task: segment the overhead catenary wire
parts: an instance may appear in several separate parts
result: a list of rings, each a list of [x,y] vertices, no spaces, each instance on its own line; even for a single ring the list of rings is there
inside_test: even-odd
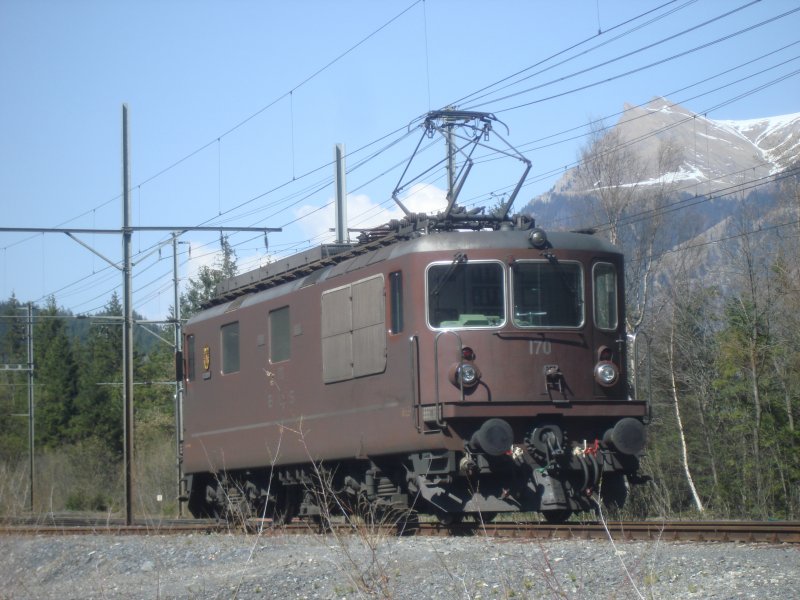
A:
[[[748,32],[800,11],[800,6],[777,16],[765,20],[709,42],[694,47],[690,49],[624,72],[554,94],[512,106],[498,109],[493,112],[498,114],[511,111],[559,98],[605,84],[686,56]],[[557,82],[563,81],[566,77],[520,91],[495,100],[497,102],[524,94]],[[583,69],[580,74],[588,72],[593,69]],[[469,108],[474,109],[483,105],[479,104]],[[606,62],[596,66],[602,66],[612,61]]]
[[[598,122],[602,122],[622,116],[634,110],[647,106],[650,102],[644,102],[602,117],[598,118],[586,123],[556,132],[529,142],[524,142],[517,147],[521,150],[526,149],[530,151],[539,150],[558,144],[586,137],[585,133],[567,138],[563,138],[555,142],[534,146],[533,145],[576,131],[585,130],[587,126]],[[723,76],[794,46],[800,44],[800,39],[730,68],[677,89],[661,94],[663,98],[671,98],[680,93]],[[680,99],[673,102],[672,106],[684,104],[742,82],[755,76],[785,65],[792,61],[797,60],[800,56],[794,56],[788,59],[747,76],[696,95]],[[610,129],[614,125],[610,125],[601,129]]]
[[[471,109],[477,108],[492,102],[498,102],[522,94],[565,81],[631,57],[651,49],[713,23],[755,4],[760,0],[753,1],[725,13],[714,18],[633,50],[560,77],[545,82],[518,92],[497,98],[491,98],[481,103],[469,105]],[[533,77],[544,73],[557,66],[563,65],[587,52],[571,57],[551,66],[526,76],[518,81],[514,82],[515,85]],[[626,33],[594,47],[589,50],[595,50],[638,29],[638,27]],[[654,19],[647,23],[652,24],[664,16]],[[487,98],[488,94],[486,94],[474,100]],[[502,90],[510,86],[503,86]]]
[[[134,186],[140,188],[189,160],[217,142],[218,146],[222,139],[242,127],[273,106],[289,94],[295,92],[358,48],[407,13],[415,6],[424,0],[416,0],[376,29],[341,53],[301,81],[288,91],[253,113],[207,143],[201,146],[140,182]],[[64,223],[68,223],[120,199],[122,195],[117,195],[109,200]],[[4,247],[4,250],[15,245],[21,244],[35,236],[30,237]],[[45,293],[42,298],[48,297],[53,294]],[[370,146],[373,142],[364,147]]]
[[[725,242],[751,236],[780,230],[786,227],[792,227],[800,225],[800,219],[763,226],[759,226],[756,228],[731,234],[714,239],[699,241],[673,248],[665,249],[655,253],[649,253],[647,256],[630,258],[628,262],[633,263],[645,261],[651,261],[659,259],[669,255],[679,254],[700,248],[713,245],[721,244]]]
[[[293,87],[234,125],[217,137],[139,183],[138,185],[145,185],[188,160],[209,147],[219,140],[233,133],[304,86],[365,43],[404,15],[423,0],[416,0],[409,5],[382,25],[354,44],[321,67],[306,77]]]
[[[779,175],[769,174],[743,183],[731,184],[724,187],[718,188],[707,194],[693,196],[664,206],[648,209],[627,215],[619,221],[623,224],[634,224],[657,215],[659,216],[729,196],[733,194],[745,192],[786,179],[800,175],[800,167],[787,169]],[[608,229],[608,223],[596,224],[598,230]],[[730,174],[734,175],[750,170],[749,168]]]
[[[228,135],[239,129],[279,102],[289,94],[299,89],[338,62],[408,12],[423,0],[416,0],[381,26],[350,47],[287,91],[237,123],[205,144],[199,147],[138,183],[135,187],[140,187],[149,183],[195,156]],[[656,11],[677,1],[672,0],[606,30],[608,32]],[[103,203],[65,222],[66,224],[78,219],[99,208],[104,207],[113,202],[119,200],[121,195],[117,195]],[[264,195],[251,198],[249,203]],[[310,173],[327,166],[323,165],[317,169],[313,169]],[[396,131],[382,137],[386,138],[399,130]],[[291,182],[285,182],[281,187]],[[16,243],[23,243],[23,240]]]
[[[612,118],[620,117],[634,111],[649,106],[649,101],[625,109],[621,111],[592,120],[588,123],[574,127],[519,145],[520,150],[524,149],[528,152],[544,149],[568,141],[572,141],[586,137],[588,133],[584,133],[537,146],[532,145],[575,131],[582,130],[605,122]],[[673,108],[744,82],[800,59],[800,54],[735,80],[698,94],[668,103],[668,107]],[[794,70],[727,99],[711,107],[706,108],[695,114],[707,114],[754,93],[798,75],[798,70]],[[675,94],[707,82],[793,46],[800,44],[798,40],[722,72],[693,83],[678,90],[666,93],[662,97],[671,97]],[[671,128],[682,124],[685,120],[649,132],[641,137],[624,143],[630,145],[659,134]],[[651,117],[650,112],[628,118],[624,121],[628,123]],[[616,124],[597,126],[592,132],[600,132],[612,129]],[[580,160],[564,165],[564,169],[580,166]],[[478,160],[493,160],[490,154]],[[546,172],[541,175],[549,176],[553,172]],[[613,148],[608,151],[613,151],[620,148]]]
[[[678,1],[671,0],[651,10],[641,13],[602,32],[584,39],[535,63],[482,88],[477,90],[450,103],[453,105],[462,106],[469,101],[473,102],[488,96],[487,90],[497,87],[497,91],[504,89],[519,82],[520,80],[498,87],[512,79],[584,45],[600,36],[630,24]],[[612,42],[640,28],[637,28],[573,56],[542,71],[543,72],[595,50],[601,46]],[[689,0],[678,7],[656,18],[658,20],[696,2],[698,0]],[[652,24],[652,20],[643,26]],[[523,80],[534,76],[528,75]]]
[[[734,81],[697,95],[668,104],[669,108],[679,106],[687,101],[696,99],[724,89],[785,65],[800,58],[800,56],[795,56],[776,64],[765,68]],[[743,97],[757,92],[797,75],[800,71],[796,70],[780,76],[772,80],[761,84],[704,110],[702,114],[718,109]],[[605,153],[612,153],[618,151],[627,146],[632,146],[652,137],[661,135],[670,129],[681,125],[690,119],[694,119],[698,115],[688,115],[685,119],[650,131],[637,138],[630,139],[617,146],[608,149]],[[582,166],[582,161],[578,159],[559,168],[533,175],[525,184],[526,187],[566,170]],[[586,137],[591,133],[600,133],[616,126],[612,124],[594,128],[588,133],[584,133],[554,142],[533,147],[528,147],[528,151],[540,150],[565,141],[575,140]],[[724,72],[727,73],[799,43],[800,41],[786,45],[777,50],[765,54]],[[617,117],[638,109],[648,106],[648,103],[642,103],[609,116]],[[646,113],[626,119],[627,124],[639,119],[649,118],[652,113]],[[717,76],[713,76],[684,87],[681,91],[711,80]],[[610,117],[606,116],[592,121],[589,126],[603,122]],[[494,160],[490,155],[477,158],[475,162]],[[585,130],[586,124],[563,131],[567,133],[578,129]],[[475,204],[474,199],[465,201],[465,206],[469,207]],[[535,141],[520,145],[520,150],[540,140]],[[560,132],[540,139],[544,140],[559,136]],[[498,193],[513,186],[497,189]]]
[[[324,208],[328,206],[326,205],[322,207],[316,210],[322,210],[320,209]],[[311,241],[312,240],[305,240],[303,241],[307,243]],[[304,218],[302,217],[301,217],[299,218]],[[314,212],[316,212],[315,210]]]
[[[161,169],[133,186],[139,188],[153,181],[199,154],[216,143],[219,144],[223,138],[233,133],[272,107],[292,93],[298,90],[323,73],[410,11],[415,6],[419,4],[424,0],[416,0],[377,28],[306,77],[289,90],[274,99],[211,140]],[[58,227],[68,224],[112,203],[118,201],[122,194],[118,194],[108,200],[62,223]],[[5,246],[5,249],[21,244],[32,238],[26,238]]]
[[[242,217],[241,215],[237,215],[233,212],[225,211],[226,212],[217,216],[222,218],[226,220],[224,222],[229,222],[233,219]],[[257,200],[267,196],[267,195],[275,193],[278,190],[272,189],[257,197],[251,198],[246,201],[242,204],[247,204],[256,202]],[[292,201],[290,202],[286,202],[283,210],[287,210],[292,207],[297,205],[297,201]],[[256,212],[255,211],[259,209],[255,209],[251,212],[243,213],[248,216],[255,216]],[[278,210],[281,205],[276,205],[273,210]],[[324,165],[319,167],[319,169],[327,168],[328,165]],[[665,6],[673,3],[667,3],[660,6]],[[300,217],[291,222],[304,218]],[[377,178],[373,178],[373,179],[369,181],[373,181]],[[239,207],[243,206],[240,203]],[[314,188],[309,187],[310,190]],[[609,28],[605,31],[608,32]],[[395,133],[398,131],[400,130],[396,130]],[[291,182],[287,182],[287,184]]]

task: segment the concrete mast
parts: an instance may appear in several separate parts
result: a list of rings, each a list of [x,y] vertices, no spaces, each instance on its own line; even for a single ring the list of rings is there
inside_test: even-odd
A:
[[[133,335],[132,292],[132,264],[131,249],[132,233],[130,219],[130,181],[128,115],[128,105],[123,103],[123,227],[122,231],[124,264],[123,271],[123,393],[124,412],[123,416],[124,434],[124,460],[126,511],[126,524],[130,526],[133,522],[133,479],[132,475],[133,459]]]
[[[334,149],[335,169],[336,212],[336,244],[346,244],[349,240],[347,221],[346,185],[345,178],[345,151],[344,144],[336,144]]]

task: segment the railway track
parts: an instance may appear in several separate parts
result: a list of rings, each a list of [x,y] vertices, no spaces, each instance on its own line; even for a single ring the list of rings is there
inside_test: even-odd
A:
[[[485,536],[508,539],[600,539],[629,540],[800,544],[800,521],[664,521],[622,522],[616,521],[604,524],[599,522],[570,522],[558,525],[528,522],[517,523],[503,522],[476,525],[472,523],[446,526],[438,523],[423,522],[405,530],[405,534],[436,536]],[[36,519],[6,519],[0,522],[0,535],[164,535],[231,532],[235,533],[256,532],[267,535],[279,533],[293,534],[316,533],[322,530],[318,524],[304,520],[275,528],[270,521],[253,519],[244,527],[214,520],[176,519],[142,519],[129,526],[121,519],[74,516],[47,515]],[[360,535],[378,533],[388,536],[397,532],[397,526],[353,524],[342,521],[333,523],[331,527],[336,533]]]
[[[800,543],[800,522],[746,522],[710,521],[653,521],[651,522],[567,523],[558,525],[544,524],[531,524],[491,523],[479,528],[480,534],[502,538],[575,539],[654,540],[671,541],[769,543]],[[441,527],[433,526],[430,534],[447,535],[457,535],[461,532],[457,529],[450,532],[440,532]]]
[[[48,514],[35,517],[8,518],[0,520],[0,535],[26,534],[41,535],[89,535],[93,534],[116,535],[153,535],[199,533],[210,533],[223,531],[223,524],[215,520],[205,519],[137,519],[132,525],[128,525],[120,518]]]

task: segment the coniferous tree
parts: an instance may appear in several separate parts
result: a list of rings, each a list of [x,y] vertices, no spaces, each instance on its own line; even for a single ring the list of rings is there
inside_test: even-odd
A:
[[[138,386],[135,392],[136,430],[137,441],[145,438],[149,440],[161,436],[172,436],[175,430],[174,411],[174,397],[175,389],[173,385],[175,376],[173,347],[162,342],[152,348],[136,365],[135,380],[143,385]],[[172,332],[165,328],[159,330],[158,334],[163,338],[168,338]]]
[[[50,296],[45,307],[38,315],[35,331],[36,396],[36,430],[37,446],[56,447],[70,438],[69,425],[75,414],[74,403],[78,385],[78,371],[71,342],[68,336],[66,322],[60,315],[54,298]]]
[[[122,329],[120,320],[109,320],[104,322],[98,319],[91,328],[88,341],[81,350],[80,379],[75,404],[75,412],[69,425],[74,439],[98,438],[111,451],[121,455],[123,446],[122,431],[122,362],[121,358],[122,346]],[[122,308],[118,297],[115,292],[102,314],[97,316],[122,317]]]
[[[187,319],[198,311],[213,297],[217,284],[226,279],[235,276],[238,270],[235,252],[228,240],[227,236],[220,236],[221,254],[212,267],[204,265],[199,269],[196,278],[190,278],[188,282],[188,289],[181,297],[181,318]]]
[[[8,370],[0,371],[0,458],[16,458],[27,452],[27,439],[28,434],[27,423],[20,415],[27,412],[27,373]],[[24,307],[12,293],[4,308],[0,324],[4,332],[0,339],[0,364],[27,364],[27,338]]]
[[[26,339],[25,306],[20,303],[13,293],[5,305],[5,310],[2,312],[4,317],[2,326],[5,333],[0,344],[0,356],[5,364],[14,363],[19,364],[27,362],[26,353]]]

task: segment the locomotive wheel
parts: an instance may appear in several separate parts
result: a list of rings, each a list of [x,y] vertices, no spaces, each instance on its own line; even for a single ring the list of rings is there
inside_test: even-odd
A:
[[[239,489],[233,487],[227,489],[223,488],[220,495],[223,499],[223,505],[219,516],[225,521],[239,525],[246,523],[247,520],[254,516],[253,508],[245,492]]]
[[[450,526],[458,524],[462,522],[464,518],[464,513],[455,513],[438,510],[435,513],[435,515],[440,524],[446,526]]]
[[[552,510],[542,511],[542,514],[546,522],[550,524],[560,524],[565,522],[572,515],[572,511],[568,509],[558,509],[556,510]]]
[[[628,494],[628,484],[624,473],[609,473],[603,475],[600,487],[600,497],[604,507],[612,516],[618,516],[625,504]]]
[[[355,496],[355,501],[345,505],[345,515],[348,520],[352,522],[354,517],[360,518],[365,525],[373,525],[380,522],[380,513],[377,504],[373,502],[363,493],[360,493]]]
[[[285,497],[285,503],[279,508],[284,523],[288,524],[296,518],[300,511],[298,498],[299,494],[294,490],[287,490]]]
[[[294,517],[287,509],[283,511],[277,511],[273,513],[272,520],[272,527],[279,527],[287,525],[291,523]]]
[[[271,512],[273,527],[287,525],[291,523],[294,518],[298,513],[298,508],[296,504],[292,502],[289,492],[285,492],[279,496],[282,499],[276,504],[268,507],[268,513]]]
[[[208,488],[212,487],[213,481],[212,477],[199,474],[194,476],[189,494],[187,507],[191,514],[196,518],[218,518],[217,511],[212,503],[207,500],[209,495]]]
[[[486,524],[490,523],[494,521],[498,514],[497,512],[490,512],[485,512],[475,513],[471,516],[475,522],[481,524]]]
[[[365,496],[359,496],[358,509],[358,514],[364,521],[368,525],[379,525],[386,517],[386,510],[380,506],[377,502],[372,501]]]
[[[397,536],[411,536],[416,535],[420,525],[419,516],[416,510],[404,508],[402,511],[402,515],[395,525]]]

